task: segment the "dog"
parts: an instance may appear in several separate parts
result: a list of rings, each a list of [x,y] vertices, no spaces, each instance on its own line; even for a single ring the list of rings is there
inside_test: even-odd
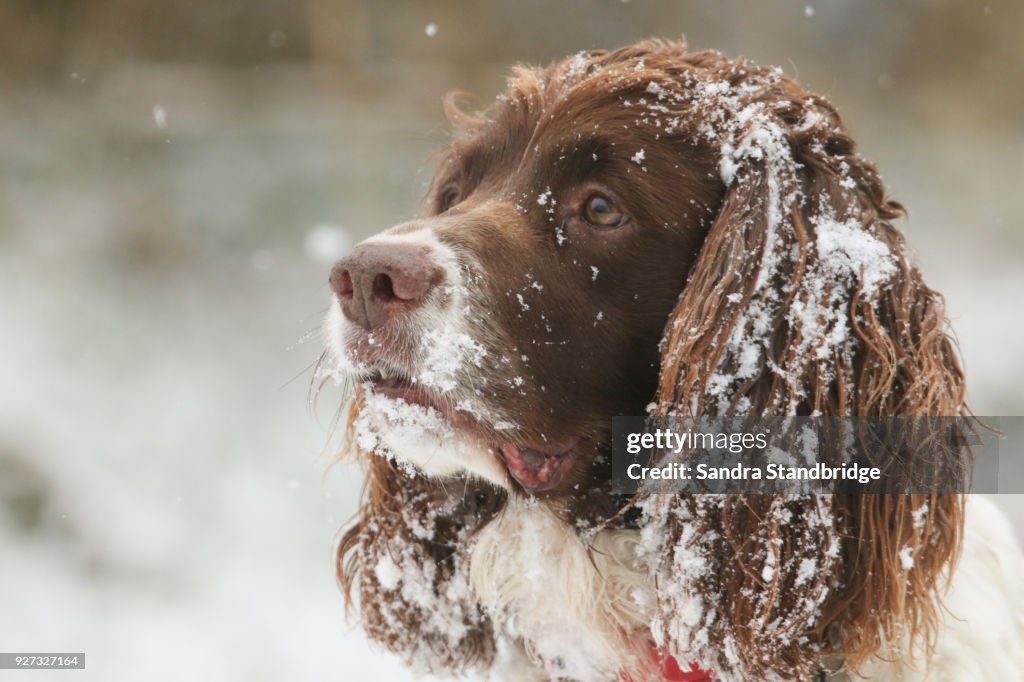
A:
[[[613,51],[582,52],[544,68],[515,67],[505,90],[485,112],[468,112],[457,95],[445,100],[455,131],[430,189],[425,215],[363,241],[331,270],[323,375],[352,389],[342,413],[347,445],[367,467],[361,510],[339,543],[337,574],[368,635],[416,670],[517,680],[1010,680],[1024,671],[1024,561],[1008,522],[983,498],[950,493],[863,495],[658,495],[639,500],[609,488],[612,415],[949,415],[967,415],[963,373],[941,300],[909,261],[903,236],[892,224],[905,210],[888,196],[875,166],[861,157],[833,105],[774,68],[654,39]]]

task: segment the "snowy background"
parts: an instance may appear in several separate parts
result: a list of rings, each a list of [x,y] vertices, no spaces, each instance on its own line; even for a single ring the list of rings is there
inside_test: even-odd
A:
[[[401,680],[404,674],[347,627],[333,576],[332,545],[355,503],[360,474],[348,466],[331,468],[325,428],[335,396],[324,396],[319,424],[306,401],[330,264],[348,245],[407,216],[418,204],[431,170],[431,154],[446,137],[439,97],[454,87],[493,97],[511,61],[541,62],[584,48],[617,46],[648,35],[686,36],[694,47],[714,47],[782,66],[838,105],[863,148],[913,215],[905,227],[930,284],[947,294],[968,369],[972,402],[979,414],[1024,415],[1024,319],[1024,209],[1019,188],[1024,155],[1022,3],[835,1],[782,3],[494,0],[404,3],[381,0],[1,0],[0,5],[0,586],[0,651],[86,651],[86,672],[0,672],[0,679],[179,680]],[[1024,532],[1024,502],[1007,496],[1000,499]]]

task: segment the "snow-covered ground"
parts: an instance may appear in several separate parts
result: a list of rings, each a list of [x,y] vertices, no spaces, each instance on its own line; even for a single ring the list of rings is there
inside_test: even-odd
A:
[[[332,547],[361,486],[358,468],[332,461],[326,428],[336,396],[324,394],[318,419],[312,416],[307,399],[331,257],[353,242],[410,214],[424,186],[431,151],[443,140],[439,95],[454,86],[475,87],[490,95],[499,86],[497,61],[472,67],[455,58],[379,60],[371,72],[318,72],[292,62],[235,71],[189,63],[150,64],[127,60],[98,72],[68,68],[53,79],[9,87],[0,103],[0,466],[0,651],[85,651],[88,663],[84,673],[32,673],[32,679],[145,680],[403,680],[409,676],[348,627],[333,575]],[[929,281],[946,294],[967,364],[972,401],[979,414],[1024,414],[1024,325],[1018,291],[1024,290],[1024,220],[1017,189],[1024,139],[1021,128],[971,126],[960,119],[921,121],[921,104],[887,96],[866,102],[821,78],[912,217],[906,229]],[[424,33],[430,17],[413,17],[407,33],[442,47],[458,33],[443,21]],[[1024,538],[1024,496],[1000,497]],[[564,49],[624,40],[595,32]],[[665,31],[663,24],[640,22],[636,35]],[[809,77],[830,71],[808,56]],[[25,674],[0,671],[0,680],[28,678]],[[875,65],[880,84],[893,77]]]

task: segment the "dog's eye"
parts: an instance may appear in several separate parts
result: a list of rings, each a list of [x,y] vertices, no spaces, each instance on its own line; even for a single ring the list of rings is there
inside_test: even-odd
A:
[[[437,213],[444,213],[458,203],[461,197],[461,193],[457,187],[451,186],[442,190],[438,196],[437,209]]]
[[[627,221],[628,216],[603,195],[596,194],[590,197],[584,205],[582,217],[592,226],[603,229],[611,229],[619,227]]]

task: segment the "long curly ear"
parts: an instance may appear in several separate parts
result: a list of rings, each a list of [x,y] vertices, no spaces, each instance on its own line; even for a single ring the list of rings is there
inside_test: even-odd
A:
[[[775,71],[723,61],[705,86],[698,82],[695,112],[714,121],[720,135],[721,173],[728,190],[665,332],[657,415],[960,415],[965,413],[963,379],[953,344],[946,334],[942,301],[908,262],[902,236],[888,221],[904,214],[901,206],[887,199],[875,168],[858,156],[833,107]],[[960,495],[847,495],[843,496],[658,496],[645,502],[650,537],[661,539],[654,563],[660,614],[654,636],[673,653],[702,662],[725,679],[758,679],[774,673],[788,679],[809,678],[822,655],[843,657],[851,670],[909,637],[928,652],[933,642],[943,573],[959,553],[963,509]]]
[[[460,495],[450,495],[442,484],[399,469],[385,457],[360,452],[368,471],[360,510],[342,538],[337,551],[337,573],[349,607],[357,606],[366,636],[400,657],[406,665],[418,671],[464,675],[468,670],[489,668],[495,656],[495,643],[490,620],[473,599],[469,583],[468,541],[473,532],[489,520],[504,502],[504,492],[477,482],[452,481],[451,489]],[[358,399],[352,409],[355,417]]]

